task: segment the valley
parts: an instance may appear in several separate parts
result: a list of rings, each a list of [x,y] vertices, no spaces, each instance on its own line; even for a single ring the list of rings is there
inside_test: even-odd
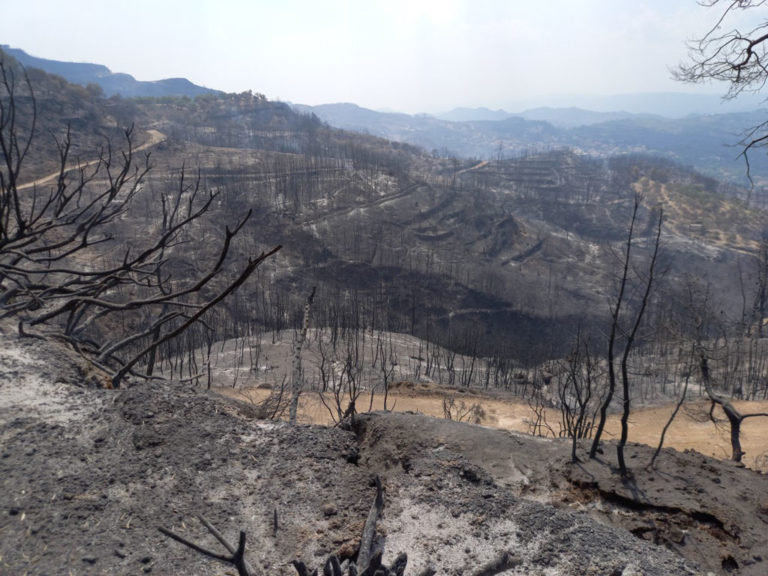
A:
[[[517,114],[489,114],[479,110],[465,110],[436,117],[379,112],[346,103],[313,106],[296,105],[299,111],[313,113],[332,126],[348,130],[360,131],[422,147],[436,155],[497,160],[547,151],[570,149],[589,156],[602,158],[630,154],[655,156],[693,167],[704,174],[745,187],[750,185],[746,173],[747,164],[739,152],[739,144],[753,126],[759,125],[764,117],[764,110],[727,113],[690,111],[672,118],[657,115],[621,112],[599,113],[577,108],[549,109],[535,109]],[[767,183],[768,164],[763,154],[755,154],[749,159],[754,183],[760,191]]]
[[[445,154],[416,139],[335,128],[315,114],[252,92],[135,98],[108,96],[37,69],[26,70],[2,52],[0,143],[6,159],[0,170],[0,435],[0,573],[132,574],[215,573],[206,560],[161,535],[158,526],[196,539],[198,513],[228,532],[247,530],[249,558],[261,573],[293,574],[293,558],[318,566],[332,553],[349,563],[361,558],[361,532],[377,477],[384,483],[386,506],[378,537],[388,563],[405,550],[418,574],[764,574],[768,478],[768,245],[761,179],[751,190],[697,147],[706,171],[688,167],[687,157],[656,152],[721,133],[730,120],[691,118],[670,125],[656,119],[619,118],[563,129],[538,119],[459,122],[417,119],[439,135]],[[684,396],[654,467],[649,464],[667,418]],[[677,135],[657,146],[659,124]],[[293,400],[299,403],[297,422],[289,422]],[[628,470],[615,461],[626,447]]]

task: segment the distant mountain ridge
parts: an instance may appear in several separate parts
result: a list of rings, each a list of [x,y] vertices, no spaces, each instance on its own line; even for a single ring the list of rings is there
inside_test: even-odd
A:
[[[748,129],[763,122],[768,115],[766,110],[734,111],[733,105],[718,107],[718,97],[711,95],[665,94],[630,94],[599,99],[571,98],[564,107],[535,107],[516,114],[485,108],[458,108],[438,116],[375,111],[349,103],[309,106],[297,104],[292,107],[305,114],[314,114],[333,127],[362,132],[418,146],[438,155],[497,160],[522,154],[558,149],[572,149],[584,154],[604,158],[619,154],[647,154],[660,156],[695,168],[708,175],[747,185],[744,160],[739,157],[739,142]],[[184,78],[171,78],[151,82],[139,81],[129,74],[113,73],[105,65],[56,61],[31,56],[22,50],[0,44],[0,49],[26,67],[38,68],[80,85],[98,84],[106,96],[140,97],[195,96],[222,92],[196,85]],[[756,150],[750,157],[751,174],[757,186],[768,187],[768,155]],[[641,112],[650,109],[682,113],[677,117],[669,117]],[[743,108],[756,100],[748,98],[738,105]],[[714,114],[700,111],[719,109],[724,113]],[[594,104],[595,108],[587,109],[580,104]]]
[[[5,45],[0,45],[1,50],[14,58],[25,67],[41,69],[48,73],[60,76],[72,83],[83,85],[95,84],[101,87],[106,96],[139,97],[194,96],[222,92],[197,85],[185,78],[172,78],[153,81],[139,81],[129,74],[121,73],[114,73],[107,67],[99,64],[66,62],[46,59],[31,56],[22,50]]]
[[[457,122],[470,121],[491,121],[504,120],[512,115],[504,110],[493,110],[483,107],[475,108],[459,107],[445,113],[436,115],[438,119]]]
[[[633,113],[621,111],[609,112],[604,112],[575,107],[562,108],[540,107],[523,111],[513,115],[529,120],[548,122],[557,127],[564,128],[572,128],[591,125],[616,120],[628,120],[636,118],[650,117],[661,118],[661,116]]]
[[[762,123],[768,116],[768,110],[714,114],[691,114],[677,119],[657,115],[623,112],[598,112],[575,107],[563,108],[538,108],[515,114],[485,109],[457,109],[441,117],[377,112],[352,104],[346,103],[315,106],[294,105],[298,111],[315,114],[323,121],[334,127],[362,132],[419,146],[438,155],[488,160],[556,149],[570,149],[595,157],[607,157],[624,154],[645,154],[658,156],[693,167],[708,175],[747,185],[745,166],[739,143],[749,128]],[[768,186],[768,155],[756,149],[750,156],[751,175],[758,186]]]
[[[434,115],[437,119],[446,121],[455,122],[502,121],[512,117],[518,117],[528,120],[549,122],[555,126],[568,128],[615,120],[631,118],[642,114],[619,111],[606,112],[590,110],[572,106],[563,108],[545,106],[528,109],[518,113],[511,113],[501,109],[497,110],[492,110],[483,107],[477,108],[459,107],[445,113]]]

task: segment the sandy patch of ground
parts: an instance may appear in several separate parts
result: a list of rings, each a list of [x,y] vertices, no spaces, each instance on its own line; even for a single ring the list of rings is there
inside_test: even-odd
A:
[[[690,449],[720,459],[730,459],[730,433],[726,422],[716,427],[708,418],[709,402],[698,400],[689,403],[680,411],[666,434],[664,446],[681,451]],[[485,414],[479,424],[495,428],[528,433],[533,412],[527,403],[472,394],[455,393],[456,402],[464,402],[466,408],[476,403],[481,405]],[[425,384],[393,391],[389,394],[388,409],[397,412],[413,412],[443,418],[443,401],[451,392],[438,390]],[[630,441],[649,445],[655,448],[658,444],[662,430],[674,408],[669,406],[636,409],[631,413],[629,435]],[[742,425],[742,446],[745,453],[744,464],[768,473],[768,418],[746,419]],[[300,420],[305,423],[328,425],[333,423],[330,413],[320,400],[319,393],[310,391],[302,395],[300,403]],[[252,388],[240,389],[218,387],[217,392],[226,396],[257,403],[269,396],[269,390]],[[744,413],[753,412],[768,412],[768,401],[734,403]],[[617,438],[620,433],[620,415],[611,415],[606,425],[606,439]],[[547,410],[547,420],[554,430],[558,432],[559,411]],[[370,395],[363,394],[358,402],[358,411],[369,411]],[[377,393],[372,404],[373,410],[383,410],[383,397]],[[325,395],[326,404],[332,405],[332,397]],[[715,413],[723,420],[725,415]]]

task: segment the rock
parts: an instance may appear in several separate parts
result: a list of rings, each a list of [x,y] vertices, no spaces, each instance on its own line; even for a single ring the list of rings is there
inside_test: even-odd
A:
[[[334,504],[328,503],[321,506],[321,510],[323,514],[327,517],[334,516],[339,513],[337,508]]]

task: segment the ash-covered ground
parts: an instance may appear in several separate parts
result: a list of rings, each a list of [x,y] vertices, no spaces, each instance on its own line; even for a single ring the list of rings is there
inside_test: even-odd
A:
[[[234,568],[209,560],[162,535],[157,528],[164,527],[204,546],[225,552],[197,519],[201,514],[234,543],[240,530],[247,533],[247,557],[257,574],[294,574],[293,558],[318,567],[331,552],[348,559],[356,554],[363,525],[375,494],[374,479],[378,474],[384,486],[384,511],[377,528],[387,564],[400,552],[408,553],[407,574],[418,575],[431,566],[438,574],[647,575],[727,573],[763,575],[768,572],[768,476],[693,453],[663,452],[654,471],[644,469],[652,453],[648,447],[630,446],[627,453],[635,478],[623,482],[610,465],[615,450],[608,444],[603,460],[570,464],[569,444],[413,414],[380,413],[359,416],[344,429],[256,420],[248,406],[180,384],[144,383],[117,390],[103,389],[98,371],[57,344],[37,339],[18,339],[13,331],[3,327],[0,349],[0,574],[229,574]]]

